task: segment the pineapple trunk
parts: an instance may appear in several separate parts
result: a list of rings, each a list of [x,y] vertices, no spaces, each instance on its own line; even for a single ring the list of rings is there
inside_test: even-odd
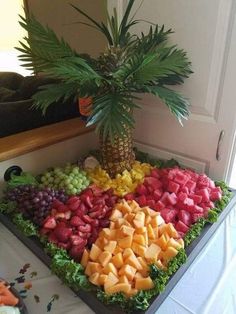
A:
[[[128,128],[126,134],[123,138],[116,136],[112,144],[109,139],[104,140],[100,133],[100,147],[102,159],[102,166],[109,174],[112,178],[116,176],[116,174],[122,173],[125,169],[130,170],[135,159],[133,148],[132,130]]]

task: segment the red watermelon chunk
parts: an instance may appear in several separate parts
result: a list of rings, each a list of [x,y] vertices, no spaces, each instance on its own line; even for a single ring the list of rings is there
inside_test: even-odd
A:
[[[160,200],[161,197],[163,193],[162,190],[158,189],[156,189],[155,191],[154,189],[153,196],[154,200],[156,201]]]
[[[140,195],[147,195],[148,193],[147,187],[143,184],[141,184],[137,186],[136,192]]]
[[[135,199],[134,193],[129,193],[127,194],[123,197],[127,200],[131,200],[131,201]]]
[[[147,200],[147,206],[152,209],[156,208],[155,207],[155,205],[156,205],[154,200]]]
[[[203,214],[199,213],[193,213],[192,215],[192,219],[193,223],[196,223],[199,219],[203,217]]]
[[[138,197],[137,196],[136,200],[141,207],[143,207],[147,205],[147,203],[146,196],[144,195],[142,195]]]
[[[189,191],[193,192],[195,190],[196,186],[196,182],[195,182],[191,180],[190,180],[186,183],[185,188],[186,186],[189,190]]]
[[[189,196],[187,194],[181,191],[182,192],[178,193],[178,197],[179,201],[184,202],[184,200]]]
[[[175,222],[176,217],[178,213],[178,211],[173,209],[165,208],[160,211],[162,217],[165,221],[166,223]]]
[[[193,199],[194,203],[196,204],[200,204],[202,201],[202,196],[201,195],[193,194],[194,195],[190,195],[189,198]]]
[[[196,205],[193,205],[188,207],[188,211],[191,213],[199,213],[203,214],[204,210],[204,208],[200,206]]]
[[[179,184],[173,181],[169,181],[168,188],[167,188],[169,192],[172,192],[176,194],[178,193],[180,186]]]
[[[189,228],[186,224],[181,221],[178,221],[175,225],[175,229],[179,232],[181,232],[185,234],[189,229]]]
[[[175,182],[179,184],[179,185],[183,187],[187,182],[189,180],[188,176],[187,176],[183,173],[179,171],[180,172],[176,173],[176,175],[174,179]]]
[[[196,194],[199,195],[203,196],[202,197],[202,201],[205,202],[209,202],[210,198],[209,192],[207,188],[203,188],[203,189],[198,190]]]
[[[209,188],[211,189],[215,188],[215,182],[213,180],[209,179]]]
[[[199,175],[198,181],[197,182],[197,186],[200,187],[208,187],[209,185],[209,179],[204,173],[203,175]]]
[[[192,199],[188,197],[183,201],[183,205],[184,203],[185,207],[189,208],[187,207],[190,207],[194,205],[194,203],[193,199]]]
[[[159,200],[155,205],[155,207],[154,207],[156,211],[160,211],[165,208],[165,204],[161,201]]]
[[[150,175],[151,176],[159,179],[160,177],[159,170],[156,168],[155,168],[151,170]]]
[[[182,210],[181,209],[178,213],[178,217],[180,221],[184,223],[185,225],[190,226],[192,222],[191,215],[188,211]]]
[[[160,200],[162,203],[167,204],[168,202],[168,196],[170,195],[169,192],[164,192]]]
[[[162,187],[162,182],[158,179],[154,177],[152,177],[148,176],[150,177],[145,177],[144,181],[144,185],[149,186],[151,186],[153,189],[154,190],[159,188]]]
[[[177,203],[177,197],[175,193],[172,193],[167,196],[167,201],[168,199],[169,204],[174,205]]]
[[[218,191],[216,192],[215,193],[214,191],[210,193],[210,197],[211,201],[215,202],[216,201],[220,200],[222,197],[222,193]]]
[[[184,193],[188,194],[187,195],[191,194],[189,192],[189,190],[187,186],[183,186],[185,187],[182,187],[181,191]]]

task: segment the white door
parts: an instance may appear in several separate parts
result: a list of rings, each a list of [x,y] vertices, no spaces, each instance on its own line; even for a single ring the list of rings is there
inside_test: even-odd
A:
[[[194,167],[199,171],[203,171],[209,174],[213,179],[226,179],[236,125],[236,34],[235,11],[236,4],[234,0],[154,0],[144,0],[143,4],[138,13],[137,18],[151,21],[160,25],[165,24],[166,28],[171,28],[176,32],[171,37],[171,41],[187,51],[192,63],[194,73],[183,85],[177,88],[191,101],[191,115],[189,120],[185,122],[182,128],[163,105],[154,97],[147,95],[142,98],[143,109],[137,112],[136,116],[137,126],[135,132],[135,137],[138,147],[163,158],[175,158],[187,166]],[[222,131],[225,131],[219,151],[219,160],[215,159],[219,138]],[[143,23],[135,32],[145,31],[150,25]],[[126,2],[119,0],[110,2],[117,3],[120,10]],[[139,6],[141,0],[136,0],[135,7]]]

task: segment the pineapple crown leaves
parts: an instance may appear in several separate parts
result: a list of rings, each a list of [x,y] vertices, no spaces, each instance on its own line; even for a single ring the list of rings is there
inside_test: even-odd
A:
[[[97,29],[107,38],[108,50],[97,59],[75,52],[63,39],[59,39],[52,29],[42,25],[32,16],[25,18],[21,17],[20,25],[30,34],[25,38],[25,42],[20,42],[21,47],[17,48],[21,53],[20,58],[26,68],[34,69],[56,79],[56,83],[42,87],[33,97],[35,107],[41,109],[44,113],[50,104],[77,96],[84,97],[93,96],[92,112],[87,125],[96,124],[96,130],[102,134],[104,138],[114,139],[116,135],[125,136],[128,128],[134,128],[133,110],[136,98],[131,93],[151,93],[162,100],[182,124],[182,118],[187,118],[189,114],[188,101],[178,93],[166,87],[168,85],[175,85],[180,84],[192,73],[186,52],[175,46],[167,46],[167,40],[172,31],[171,29],[165,30],[164,26],[151,25],[147,34],[136,35],[130,33],[130,28],[141,21],[134,18],[137,11],[131,16],[132,11],[135,0],[129,0],[123,18],[119,21],[115,8],[111,16],[107,15],[107,26],[102,22],[98,22],[76,6],[71,5],[78,13],[86,18],[88,22],[78,22]]]

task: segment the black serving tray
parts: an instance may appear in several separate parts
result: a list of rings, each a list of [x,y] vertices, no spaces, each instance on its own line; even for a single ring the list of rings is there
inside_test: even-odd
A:
[[[167,297],[178,282],[207,243],[215,232],[219,227],[231,210],[236,204],[236,191],[233,191],[233,195],[230,202],[220,215],[217,222],[213,224],[206,224],[202,231],[201,235],[190,244],[186,249],[186,253],[188,257],[186,263],[180,267],[176,273],[171,277],[164,291],[153,299],[149,308],[144,312],[140,311],[135,313],[146,314],[151,314],[155,313],[160,306]],[[43,247],[39,241],[36,237],[27,238],[23,233],[21,233],[8,217],[0,213],[0,221],[21,241],[46,265],[50,268],[51,259],[44,251]],[[82,291],[76,292],[74,291],[95,313],[100,314],[123,314],[124,312],[118,307],[108,306],[99,301],[96,297],[95,293]]]

